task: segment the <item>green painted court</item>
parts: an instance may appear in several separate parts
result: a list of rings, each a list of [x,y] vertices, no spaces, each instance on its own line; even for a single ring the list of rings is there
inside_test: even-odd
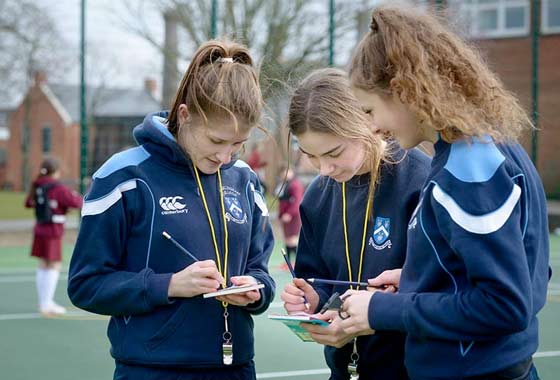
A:
[[[82,312],[72,307],[66,295],[66,270],[62,274],[57,291],[57,300],[70,309],[69,315],[58,319],[42,319],[36,310],[35,279],[35,261],[28,256],[28,246],[0,247],[0,337],[0,352],[1,374],[3,379],[17,380],[30,379],[39,377],[44,380],[95,380],[112,378],[113,362],[109,354],[109,344],[106,335],[107,318]],[[256,349],[256,366],[259,379],[279,379],[312,380],[328,378],[328,371],[322,357],[322,346],[312,343],[303,343],[281,323],[268,320],[265,313],[255,319]],[[541,328],[540,332],[541,340],[539,351],[534,357],[542,380],[556,380],[560,370],[560,237],[551,236],[551,263],[553,275],[549,289],[548,303],[540,314]],[[282,259],[278,247],[270,262],[270,270],[277,283],[277,297],[269,311],[279,313],[283,311],[278,295],[290,278],[289,274],[278,269]],[[65,264],[66,268],[71,254],[71,246],[65,246]]]

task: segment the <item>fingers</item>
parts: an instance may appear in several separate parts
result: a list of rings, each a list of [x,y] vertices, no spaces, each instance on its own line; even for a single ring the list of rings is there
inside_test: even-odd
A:
[[[304,302],[304,292],[300,289],[293,285],[293,283],[288,283],[285,287],[283,294],[282,292],[281,298],[285,303],[294,304],[303,304]]]
[[[368,279],[368,284],[373,287],[381,287],[385,285],[392,285],[397,288],[400,282],[400,278],[402,269],[398,268],[400,269],[387,270],[383,272],[378,276],[372,279]]]
[[[350,289],[348,290],[339,297],[344,301],[347,298],[353,294],[360,292],[357,290]]]
[[[314,291],[313,287],[306,281],[303,279],[299,278],[295,278],[294,280],[293,278],[293,282],[296,287],[306,293],[311,292],[309,291]]]
[[[250,276],[235,276],[230,278],[230,282],[234,285],[238,286],[250,284],[257,284],[258,282],[254,277]]]
[[[377,291],[381,291],[385,293],[396,293],[398,289],[396,286],[392,285],[388,285],[385,289],[379,290]]]
[[[205,260],[207,261],[202,261],[192,264],[189,268],[194,278],[195,277],[204,277],[213,279],[219,282],[220,284],[225,282],[223,276],[219,272],[216,266],[214,261],[210,260]]]
[[[217,297],[218,301],[227,302],[233,305],[240,306],[245,306],[260,300],[261,296],[260,292],[258,290],[254,290],[246,293],[240,294],[233,294],[220,297]]]

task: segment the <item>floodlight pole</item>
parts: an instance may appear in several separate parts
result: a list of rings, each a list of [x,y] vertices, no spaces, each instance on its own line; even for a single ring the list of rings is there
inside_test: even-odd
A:
[[[532,142],[531,157],[534,165],[537,167],[538,155],[538,124],[539,118],[538,109],[539,81],[539,28],[540,24],[539,19],[539,0],[533,0],[531,8],[532,14],[531,30],[532,44],[532,103],[531,118],[535,128],[532,132]]]
[[[211,23],[210,38],[214,39],[217,38],[217,17],[218,7],[217,0],[212,0],[211,9]]]
[[[80,193],[84,195],[85,189],[85,180],[87,168],[88,148],[88,130],[86,112],[86,95],[85,72],[85,61],[86,47],[85,30],[86,16],[85,18],[86,10],[86,0],[81,0],[81,14],[80,37],[80,127],[81,134],[80,155],[80,181],[79,185]]]
[[[334,66],[334,51],[335,35],[334,37],[335,29],[335,0],[329,0],[329,52],[328,63],[330,67]]]

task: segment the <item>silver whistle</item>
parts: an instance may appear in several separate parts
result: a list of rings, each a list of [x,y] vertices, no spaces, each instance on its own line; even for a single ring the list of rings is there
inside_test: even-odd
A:
[[[223,363],[226,365],[231,365],[233,361],[233,347],[231,343],[223,343],[222,347],[223,349]]]
[[[357,380],[359,379],[359,375],[357,371],[357,364],[355,363],[350,363],[347,368],[350,375],[350,380]]]

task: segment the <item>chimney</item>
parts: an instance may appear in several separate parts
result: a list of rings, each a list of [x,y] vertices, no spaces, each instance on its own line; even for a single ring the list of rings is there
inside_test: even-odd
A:
[[[43,84],[47,82],[47,77],[46,72],[38,70],[40,71],[36,71],[34,75],[34,82],[36,86]]]
[[[144,87],[145,91],[149,94],[155,99],[157,99],[157,82],[155,79],[151,78],[145,78],[144,83]]]
[[[164,108],[170,108],[174,99],[180,79],[178,74],[177,65],[177,60],[179,55],[178,50],[178,42],[177,29],[178,23],[176,11],[168,10],[164,15],[165,28],[164,47],[163,81],[162,96],[162,104]]]

